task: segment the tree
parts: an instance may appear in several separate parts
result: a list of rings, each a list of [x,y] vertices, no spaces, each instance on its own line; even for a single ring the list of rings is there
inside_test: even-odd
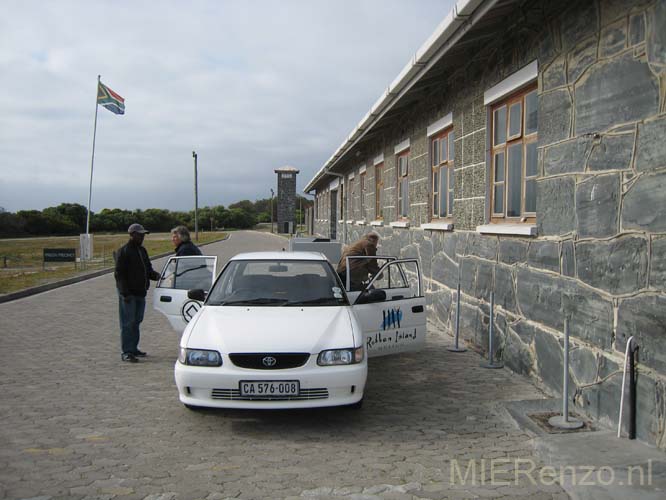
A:
[[[85,231],[87,216],[87,208],[77,203],[63,203],[55,207],[49,207],[43,210],[42,214],[56,223],[56,225],[64,230],[65,227],[76,228],[73,234]]]
[[[149,230],[159,232],[167,232],[179,223],[172,213],[165,209],[147,209],[141,213],[139,219],[141,224]]]
[[[270,213],[265,211],[263,212],[258,213],[256,218],[258,223],[265,223],[270,222]]]
[[[4,238],[9,237],[22,236],[26,234],[25,227],[25,221],[16,214],[5,212],[0,212],[0,237]]]
[[[254,215],[256,212],[255,204],[249,200],[242,200],[240,201],[229,205],[229,209],[241,209],[249,213]]]
[[[253,214],[251,214],[239,208],[231,208],[226,212],[222,223],[225,228],[247,229],[252,227],[256,224],[256,220]]]

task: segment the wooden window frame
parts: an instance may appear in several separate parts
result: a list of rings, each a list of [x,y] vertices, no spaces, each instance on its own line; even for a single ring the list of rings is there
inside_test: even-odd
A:
[[[375,165],[375,220],[382,220],[383,218],[382,206],[384,185],[384,162]]]
[[[431,184],[431,188],[430,192],[431,196],[430,216],[432,220],[453,220],[453,204],[454,188],[452,181],[454,178],[454,155],[450,149],[455,139],[453,127],[448,127],[432,137],[430,143]],[[447,191],[443,193],[445,197],[446,215],[441,215],[441,199],[442,193],[440,193],[442,171],[447,177]],[[446,158],[443,158],[442,151],[442,144],[446,143]]]
[[[527,145],[537,142],[538,130],[529,134],[525,134],[526,128],[526,97],[533,92],[538,91],[535,83],[492,105],[490,112],[490,139],[491,143],[490,154],[490,223],[523,223],[532,224],[536,223],[536,212],[529,212],[525,211],[526,199],[526,182],[535,180],[538,174],[538,168],[536,174],[528,177],[526,173],[527,165]],[[508,154],[510,146],[521,144],[522,148],[522,160],[520,187],[521,185],[520,215],[516,216],[507,216],[507,210],[509,195],[509,161]],[[495,114],[501,107],[506,107],[506,133],[505,142],[495,145]],[[520,134],[509,135],[510,114],[511,106],[521,104]],[[503,180],[496,181],[496,160],[499,155],[503,155],[504,160],[503,169]],[[496,187],[502,190],[503,201],[502,212],[495,212]]]
[[[397,177],[396,175],[397,203],[397,220],[409,220],[409,154],[410,150],[406,149],[396,155],[396,169]],[[402,192],[401,188],[404,181],[406,181],[407,189],[407,215],[403,215],[401,210],[403,202]],[[403,174],[400,164],[400,160],[404,158],[406,162],[405,173]]]
[[[355,178],[351,178],[353,179],[348,179],[348,195],[347,193],[348,201],[348,208],[346,220],[354,219],[354,208],[355,186]]]
[[[360,188],[360,211],[361,219],[365,220],[365,200],[366,178],[366,172],[362,172],[359,176]]]

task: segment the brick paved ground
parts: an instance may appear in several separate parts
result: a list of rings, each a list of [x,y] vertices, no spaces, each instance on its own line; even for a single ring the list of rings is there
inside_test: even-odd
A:
[[[448,340],[432,331],[425,350],[418,354],[372,360],[364,408],[359,411],[344,409],[278,412],[238,411],[188,411],[178,401],[172,373],[179,339],[162,316],[147,308],[140,347],[150,353],[146,361],[135,365],[120,362],[114,279],[109,275],[0,306],[0,498],[148,499],[297,498],[411,499],[422,498],[567,498],[559,487],[535,483],[525,477],[501,486],[481,477],[482,457],[487,471],[492,458],[535,460],[529,435],[513,426],[500,405],[504,400],[540,398],[540,393],[525,380],[506,371],[479,369],[479,357],[472,353],[454,354],[447,351]],[[207,248],[225,258],[241,249],[278,249],[286,245],[276,236],[256,233],[235,233],[229,241]],[[475,482],[451,481],[451,460],[458,460],[463,474],[471,458],[477,466]]]

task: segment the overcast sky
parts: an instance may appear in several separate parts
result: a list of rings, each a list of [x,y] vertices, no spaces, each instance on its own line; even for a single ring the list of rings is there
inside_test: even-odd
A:
[[[273,169],[289,164],[300,169],[297,187],[300,191],[348,135],[453,6],[453,0],[94,1],[1,0],[0,9],[0,206],[9,211],[43,208],[65,202],[87,204],[94,121],[97,75],[102,74],[102,82],[126,99],[126,115],[115,115],[100,106],[98,115],[91,210],[107,208],[163,208],[186,211],[194,206],[192,149],[198,152],[199,206],[229,204],[239,200],[267,198],[277,181]]]

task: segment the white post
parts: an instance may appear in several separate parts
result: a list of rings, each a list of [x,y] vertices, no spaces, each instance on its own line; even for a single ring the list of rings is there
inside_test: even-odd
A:
[[[547,422],[552,426],[560,429],[571,430],[578,429],[584,427],[584,422],[575,418],[569,418],[568,397],[569,386],[568,388],[569,368],[569,314],[566,314],[564,321],[564,340],[563,363],[563,399],[562,403],[563,413],[561,416],[557,415],[550,418]]]

